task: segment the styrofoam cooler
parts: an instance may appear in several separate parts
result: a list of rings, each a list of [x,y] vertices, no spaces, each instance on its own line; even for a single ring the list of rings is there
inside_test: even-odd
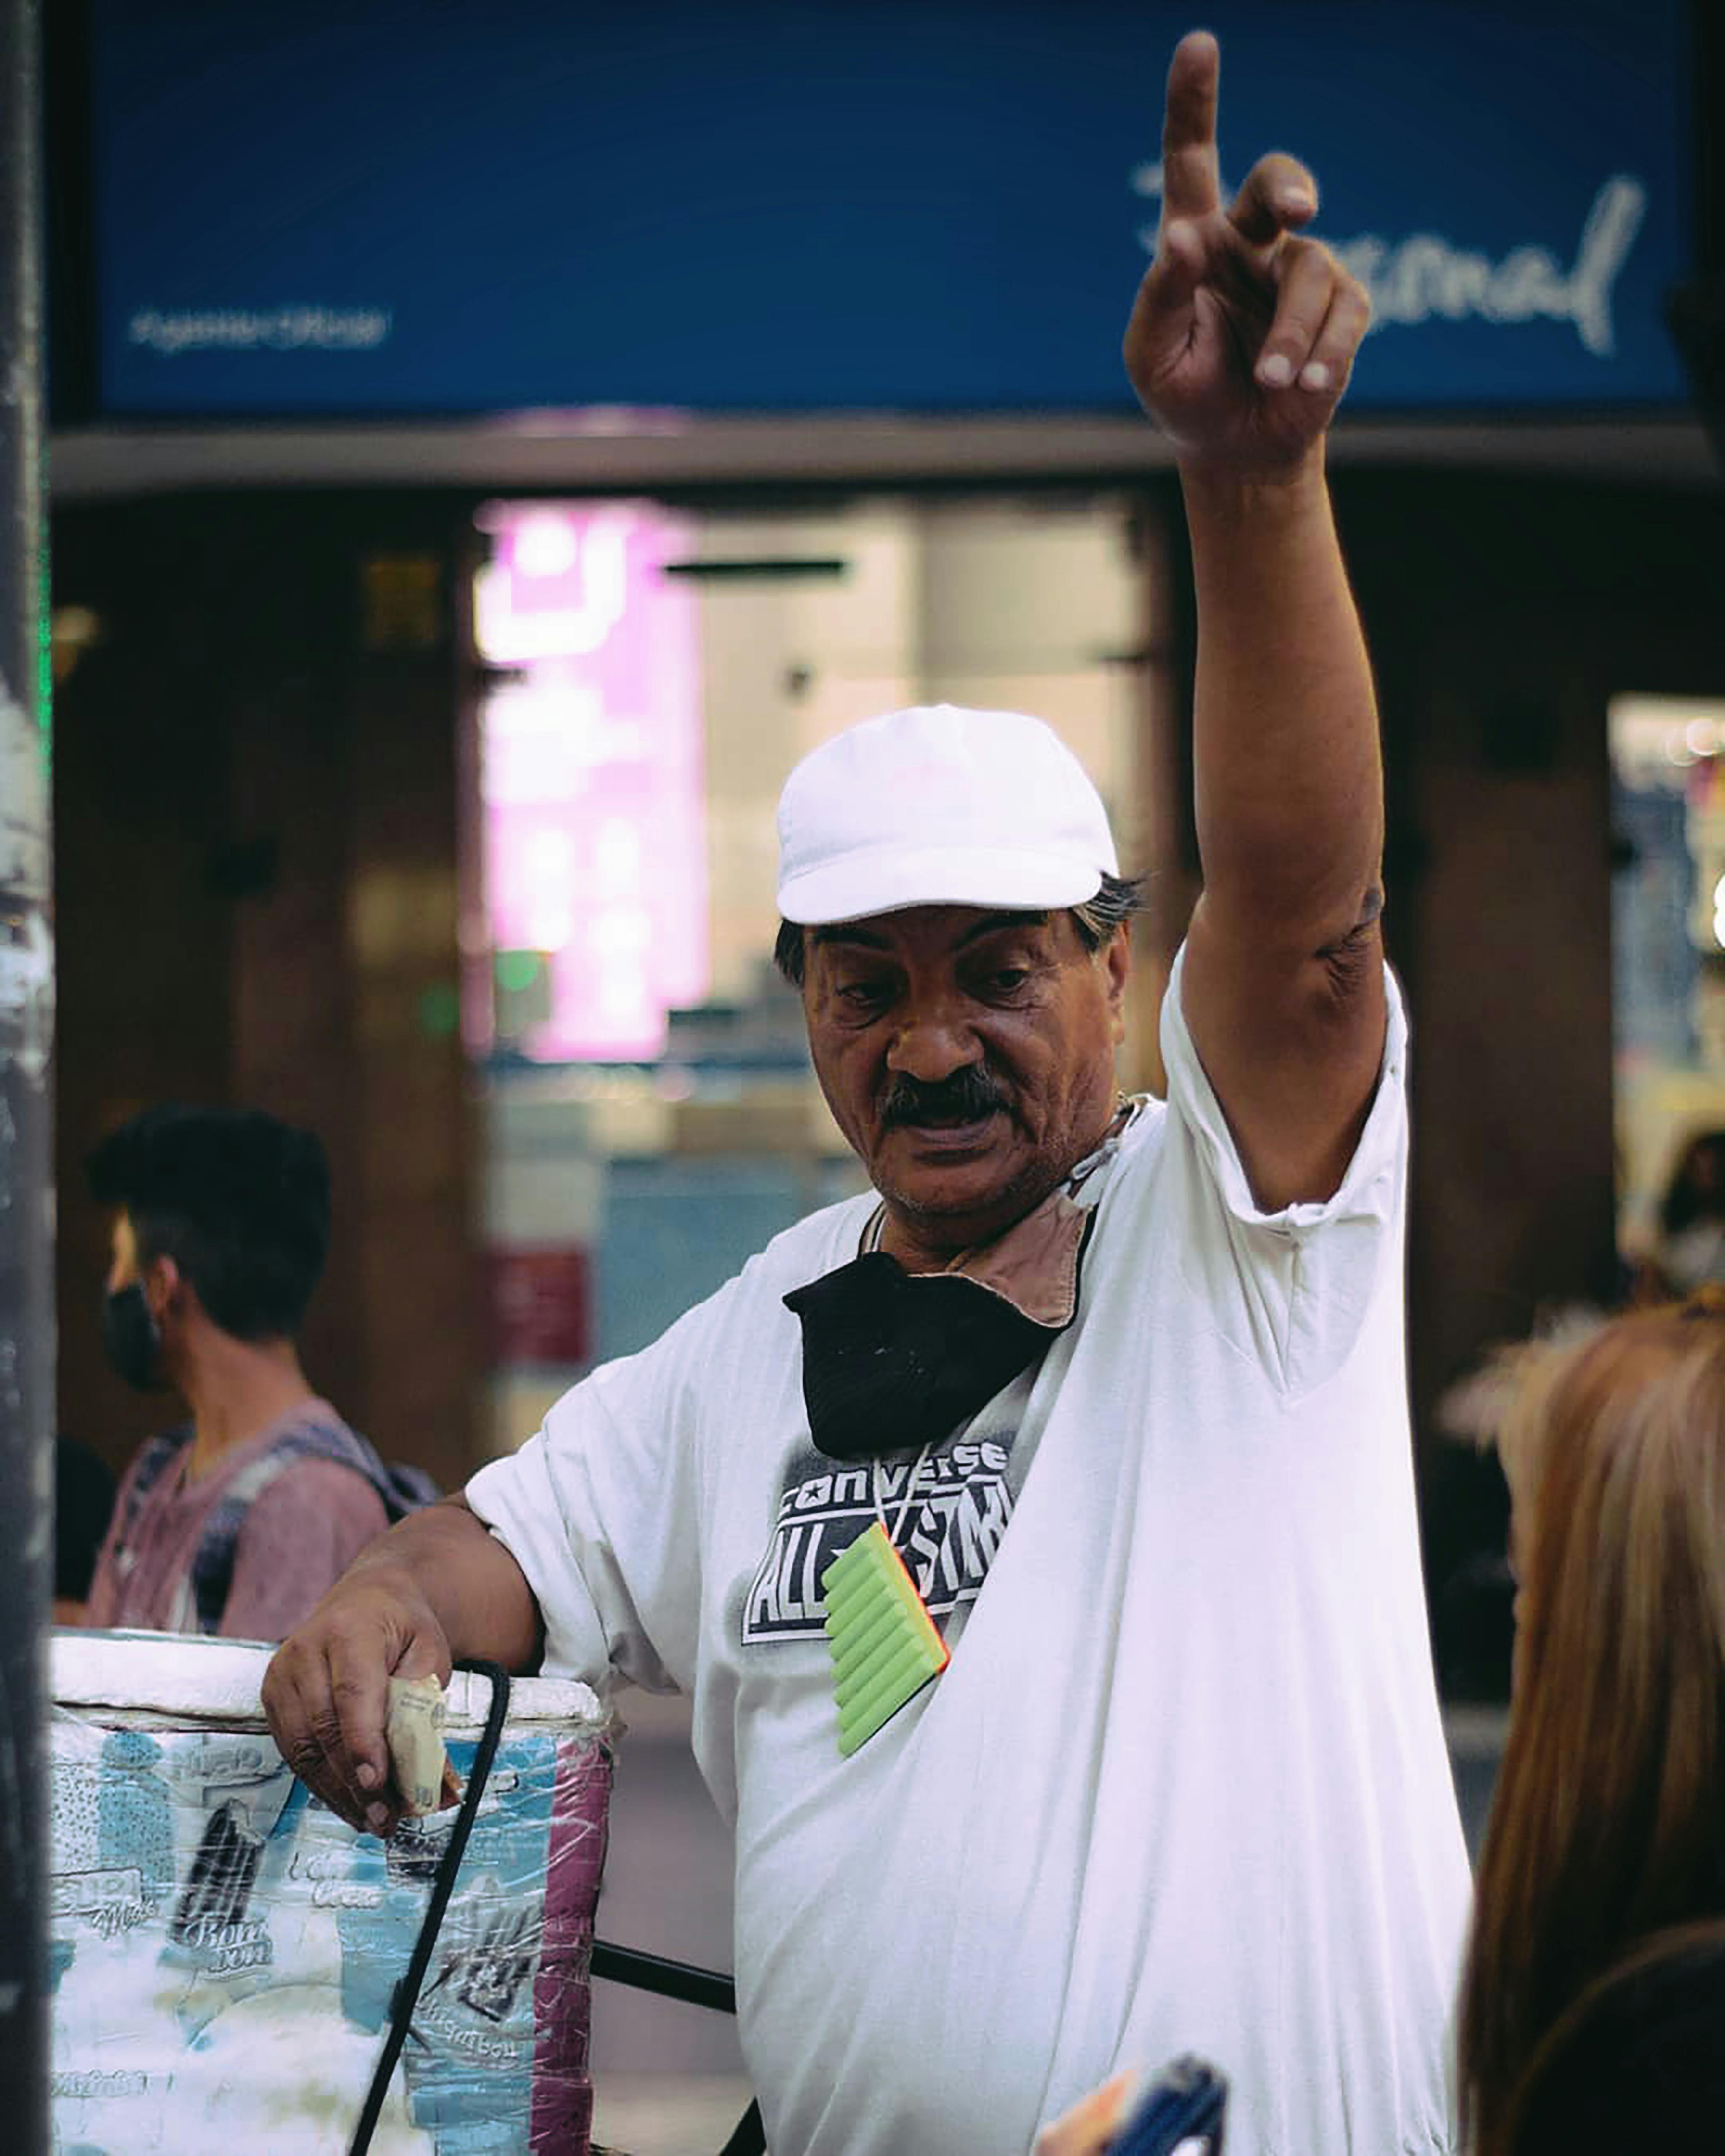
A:
[[[56,2156],[341,2156],[358,2118],[455,1813],[407,1824],[388,1842],[354,1832],[297,1783],[280,1758],[259,1704],[269,1647],[154,1634],[58,1631],[53,1640],[52,1841],[53,2113]],[[588,1686],[526,1678],[513,1685],[507,1721],[372,2147],[377,2156],[584,2156],[591,2134],[589,1971],[593,1915],[603,1860],[611,1770],[608,1717]],[[465,1782],[490,1700],[487,1680],[458,1673],[450,1686],[446,1733],[452,1763]]]

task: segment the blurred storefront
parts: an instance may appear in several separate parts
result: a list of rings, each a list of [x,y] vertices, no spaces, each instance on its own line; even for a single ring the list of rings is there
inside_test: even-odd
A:
[[[1684,1154],[1697,1141],[1725,1132],[1725,698],[1623,695],[1609,709],[1613,836],[1614,1051],[1619,1152],[1620,1246],[1625,1265],[1655,1267],[1670,1291],[1686,1291],[1706,1281],[1725,1282],[1725,1187],[1686,1224],[1693,1245],[1686,1252],[1667,1247],[1666,1197]]]
[[[1183,13],[1118,0],[833,8],[665,7],[640,18],[518,1],[475,11],[92,0],[60,47],[68,219],[92,248],[64,276],[56,504],[63,1425],[118,1456],[141,1427],[95,1365],[100,1229],[83,1204],[76,1163],[106,1121],[162,1094],[254,1100],[317,1123],[336,1154],[341,1232],[310,1345],[321,1380],[383,1445],[454,1480],[594,1358],[637,1347],[795,1214],[853,1184],[802,1055],[795,1001],[772,974],[772,799],[790,761],[855,716],[933,698],[1040,710],[1064,730],[1108,794],[1128,860],[1155,876],[1131,1054],[1152,1084],[1160,978],[1195,888],[1184,727],[1192,634],[1177,492],[1165,448],[1127,408],[1116,356],[1126,301],[1156,216],[1158,85]],[[1662,309],[1697,265],[1688,8],[1439,4],[1378,11],[1238,3],[1210,13],[1224,49],[1223,151],[1232,178],[1271,143],[1307,155],[1325,182],[1324,224],[1372,287],[1378,317],[1332,450],[1337,502],[1383,689],[1390,798],[1389,934],[1418,1023],[1410,1337],[1435,1597],[1501,1530],[1495,1471],[1445,1442],[1435,1404],[1488,1344],[1617,1281],[1616,1119],[1638,1200],[1658,1152],[1633,1042],[1613,1052],[1613,833],[1650,864],[1675,827],[1662,794],[1629,830],[1615,699],[1725,697],[1717,590],[1725,511]],[[1446,1668],[1456,1689],[1491,1688],[1498,1640],[1473,1652],[1464,1610]]]

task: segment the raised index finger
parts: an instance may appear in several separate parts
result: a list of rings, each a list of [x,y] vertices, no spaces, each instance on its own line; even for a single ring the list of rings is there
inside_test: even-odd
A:
[[[1208,32],[1195,31],[1183,37],[1172,58],[1168,80],[1163,142],[1163,196],[1164,220],[1202,218],[1219,208],[1219,181],[1216,135],[1219,54],[1215,38]]]

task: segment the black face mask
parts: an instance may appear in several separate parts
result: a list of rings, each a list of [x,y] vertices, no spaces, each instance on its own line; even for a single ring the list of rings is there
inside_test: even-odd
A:
[[[139,1391],[151,1392],[164,1389],[160,1368],[161,1335],[141,1282],[135,1281],[105,1294],[101,1311],[100,1327],[103,1352],[110,1367],[126,1383]]]
[[[909,1276],[890,1254],[875,1250],[783,1297],[802,1324],[803,1394],[814,1445],[829,1458],[855,1461],[927,1444],[951,1434],[1046,1351],[1065,1326],[1042,1324],[1026,1316],[999,1293],[959,1274]]]

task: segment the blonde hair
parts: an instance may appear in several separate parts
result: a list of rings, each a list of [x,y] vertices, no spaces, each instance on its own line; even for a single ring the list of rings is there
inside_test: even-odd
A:
[[[1579,1346],[1527,1350],[1498,1440],[1516,1506],[1520,1583],[1517,1671],[1506,1752],[1481,1856],[1459,2022],[1464,2138],[1478,2156],[1509,2156],[1511,2096],[1540,2041],[1584,1989],[1651,1933],[1671,1924],[1725,1913],[1725,1298],[1714,1291],[1689,1301],[1609,1321]]]

